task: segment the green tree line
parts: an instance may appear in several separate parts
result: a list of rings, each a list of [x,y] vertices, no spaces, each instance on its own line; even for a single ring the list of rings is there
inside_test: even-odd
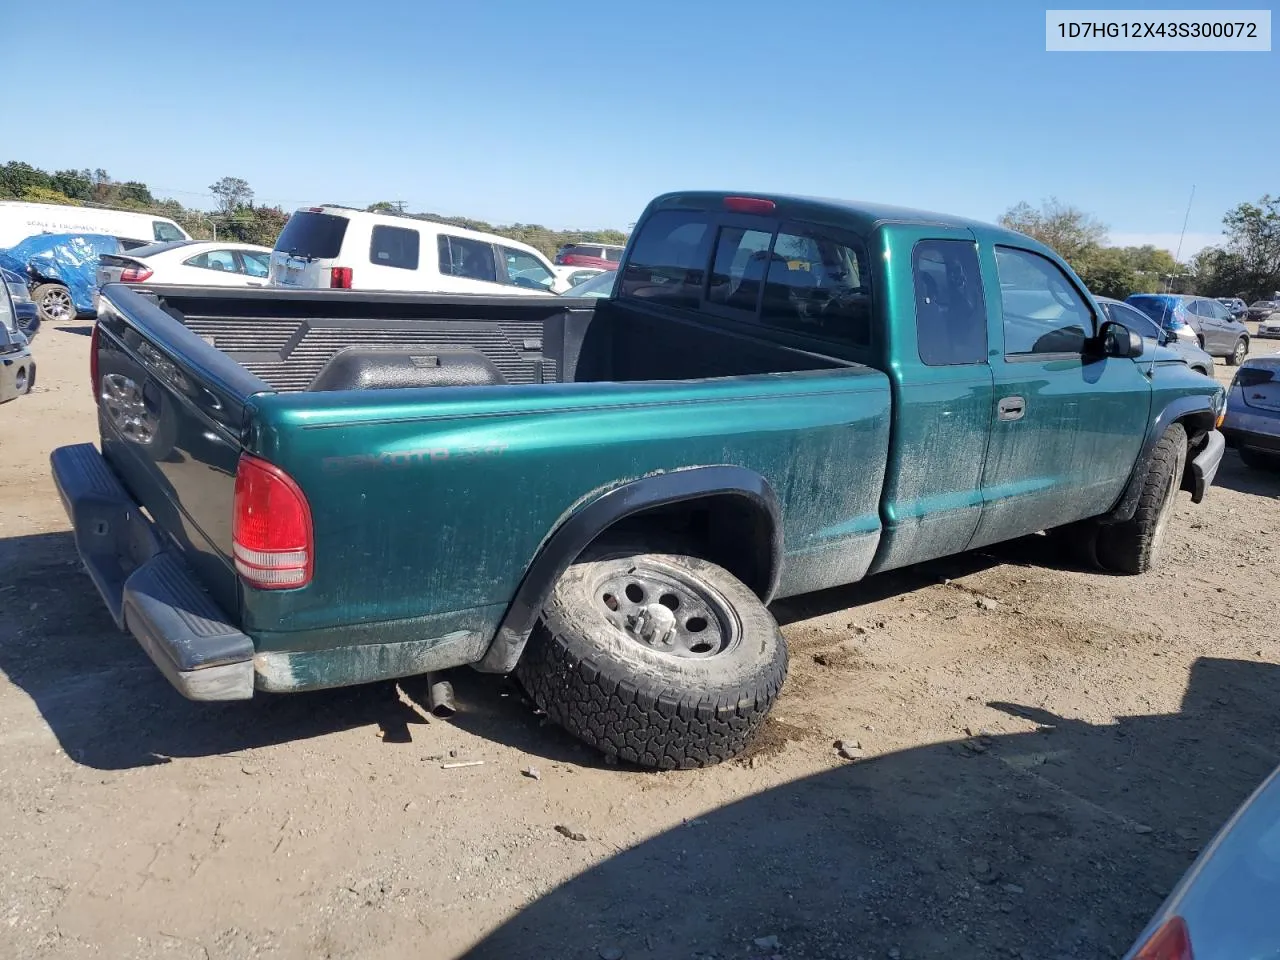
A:
[[[0,198],[46,203],[97,206],[157,214],[174,220],[197,239],[225,238],[272,247],[290,214],[279,206],[254,204],[254,191],[243,178],[224,177],[208,187],[216,208],[207,211],[189,208],[173,199],[158,199],[144,182],[115,180],[104,170],[63,170],[50,173],[20,161],[10,161],[0,166]],[[562,231],[535,224],[496,225],[470,218],[403,212],[400,205],[382,201],[364,208],[371,212],[401,213],[406,216],[499,235],[533,246],[550,257],[566,242],[624,243],[628,235],[620,230]]]
[[[1122,299],[1132,293],[1170,292],[1191,293],[1212,297],[1239,297],[1249,302],[1270,297],[1280,289],[1280,198],[1266,195],[1257,203],[1242,203],[1228,211],[1223,218],[1224,244],[1204,249],[1187,263],[1179,264],[1168,251],[1151,246],[1121,247],[1107,245],[1107,226],[1087,212],[1051,197],[1037,208],[1023,201],[1000,215],[999,224],[1036,238],[1063,256],[1094,294]]]

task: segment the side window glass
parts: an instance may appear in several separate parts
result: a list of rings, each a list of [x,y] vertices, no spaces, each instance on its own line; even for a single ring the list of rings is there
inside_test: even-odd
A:
[[[153,231],[154,239],[158,241],[178,241],[186,239],[182,233],[171,224],[158,220],[153,222]]]
[[[708,302],[746,310],[754,314],[767,270],[769,251],[773,237],[771,232],[735,227],[724,227],[719,230],[708,295]]]
[[[556,278],[537,257],[525,251],[499,246],[499,251],[505,263],[506,275],[506,282],[511,285],[538,290],[551,290]]]
[[[682,211],[659,211],[648,218],[637,236],[621,282],[619,296],[682,306],[698,306],[706,268],[711,233],[706,214]]]
[[[497,282],[496,263],[492,245],[486,242],[472,239],[440,234],[438,238],[439,268],[443,275],[495,283]]]
[[[240,255],[244,266],[244,271],[246,275],[257,278],[266,278],[269,273],[269,264],[268,255],[247,251],[241,251]]]
[[[987,338],[986,311],[976,247],[972,241],[956,240],[924,240],[914,246],[912,264],[915,301],[918,352],[922,362],[931,366],[981,363],[987,360]]]
[[[994,249],[1001,289],[1006,356],[1067,353],[1082,354],[1086,340],[1094,334],[1094,322],[1091,310],[1059,267],[1049,259],[1027,250],[1000,246]]]
[[[871,344],[871,303],[867,258],[864,250],[829,238],[819,233],[781,231],[777,235],[767,265],[760,320],[765,325],[861,346]]]
[[[228,250],[215,250],[199,254],[185,261],[185,265],[222,272],[239,272],[235,262],[234,252]]]
[[[372,264],[403,269],[417,270],[419,263],[420,231],[412,229],[375,225],[372,230],[369,259]]]
[[[0,279],[0,325],[10,331],[16,330],[16,323],[14,313],[10,303],[10,297],[3,280],[4,279]]]

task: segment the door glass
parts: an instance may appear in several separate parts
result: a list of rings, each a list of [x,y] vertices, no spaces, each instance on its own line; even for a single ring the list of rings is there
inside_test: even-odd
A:
[[[16,329],[16,323],[13,310],[10,304],[10,300],[9,295],[2,280],[0,280],[0,325],[11,331]]]
[[[440,234],[438,238],[439,270],[444,275],[489,282],[497,282],[496,266],[493,251],[493,246],[489,243],[468,238]]]
[[[215,250],[199,254],[184,261],[184,265],[221,272],[238,272],[233,251],[227,250]]]
[[[153,235],[155,240],[160,241],[181,241],[186,239],[183,235],[176,227],[169,223],[157,220],[153,222]]]
[[[978,363],[985,362],[987,354],[986,311],[976,247],[972,241],[956,240],[925,240],[916,244],[913,253],[913,265],[918,351],[922,362],[931,366]]]
[[[527,252],[505,247],[498,247],[499,252],[505,263],[507,284],[536,290],[550,290],[555,280],[554,276],[537,257]]]
[[[269,262],[267,254],[245,251],[240,252],[246,275],[257,278],[267,278],[269,270]]]
[[[1102,304],[1104,308],[1110,307],[1110,319],[1122,324],[1135,333],[1147,338],[1160,339],[1160,331],[1154,321],[1139,311],[1130,307],[1118,304]]]
[[[1094,334],[1094,318],[1091,310],[1060,268],[1050,260],[1033,252],[1011,247],[997,246],[995,252],[1001,291],[1006,356],[1045,354],[1082,354],[1086,340]]]

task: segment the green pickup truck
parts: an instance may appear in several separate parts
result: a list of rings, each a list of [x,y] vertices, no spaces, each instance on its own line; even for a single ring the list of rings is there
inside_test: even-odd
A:
[[[765,717],[783,685],[788,657],[769,602],[1040,531],[1062,530],[1087,559],[1114,573],[1142,573],[1156,563],[1177,492],[1202,500],[1222,458],[1223,389],[1156,343],[1110,322],[1061,258],[1025,236],[984,224],[911,210],[796,198],[687,191],[655,198],[637,223],[612,296],[599,299],[105,285],[90,355],[101,442],[55,449],[51,465],[83,562],[115,619],[187,698],[214,701],[362,683],[470,665],[483,672],[515,673],[538,706],[576,736],[627,762],[663,768],[704,766],[736,755]]]

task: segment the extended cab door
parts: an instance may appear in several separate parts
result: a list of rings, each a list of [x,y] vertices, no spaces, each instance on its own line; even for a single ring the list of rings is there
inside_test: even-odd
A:
[[[873,257],[885,270],[882,326],[887,340],[884,366],[893,383],[892,440],[881,509],[884,532],[872,569],[873,573],[965,550],[977,529],[983,510],[982,479],[992,418],[993,379],[988,360],[988,313],[977,243],[970,230],[893,224],[881,227],[876,236],[881,255]]]
[[[991,364],[995,389],[995,412],[983,478],[983,515],[971,546],[976,547],[1025,535],[1106,512],[1116,502],[1129,478],[1148,427],[1151,402],[1148,360],[1101,356],[1088,347],[1102,320],[1076,280],[1053,259],[1028,248],[983,245],[983,270],[999,310],[993,312]]]

